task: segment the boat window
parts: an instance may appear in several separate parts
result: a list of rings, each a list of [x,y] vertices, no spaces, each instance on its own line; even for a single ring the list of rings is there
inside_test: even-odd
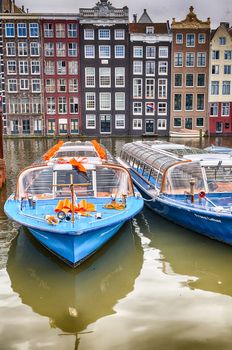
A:
[[[209,192],[232,192],[232,167],[227,166],[223,166],[220,164],[216,165],[218,166],[212,166],[206,167],[204,168],[206,173],[208,188]]]
[[[77,150],[79,151],[71,150],[73,151],[66,150],[62,150],[64,151],[60,151],[55,154],[54,158],[74,157],[98,157],[97,153],[95,151],[85,150]]]
[[[132,189],[130,183],[130,179],[128,174],[125,170],[120,168],[106,167],[97,167],[96,171],[97,187],[97,194],[99,197],[104,196],[110,196],[114,194],[118,197],[119,197],[123,194],[130,194],[132,193]]]

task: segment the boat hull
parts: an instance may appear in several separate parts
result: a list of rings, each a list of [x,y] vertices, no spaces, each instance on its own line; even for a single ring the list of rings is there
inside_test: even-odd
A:
[[[180,203],[178,201],[170,200],[167,197],[163,196],[152,197],[148,195],[148,192],[138,185],[138,183],[136,180],[136,185],[142,195],[145,199],[145,204],[147,206],[158,214],[172,222],[179,225],[215,240],[217,240],[227,244],[232,245],[232,216],[229,214],[220,213],[204,210],[200,210],[196,208],[191,208],[191,205]]]

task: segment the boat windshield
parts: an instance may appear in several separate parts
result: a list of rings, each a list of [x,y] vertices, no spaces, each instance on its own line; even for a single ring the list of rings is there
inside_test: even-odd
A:
[[[18,181],[16,192],[16,199],[26,198],[32,196],[36,199],[45,199],[71,196],[71,183],[74,183],[74,191],[77,197],[91,197],[95,196],[100,197],[109,197],[113,194],[115,194],[117,198],[124,194],[129,196],[133,195],[133,188],[131,178],[129,172],[121,166],[115,165],[99,165],[95,166],[91,165],[86,165],[86,172],[80,171],[68,164],[57,164],[53,166],[41,166],[25,169],[20,175]]]

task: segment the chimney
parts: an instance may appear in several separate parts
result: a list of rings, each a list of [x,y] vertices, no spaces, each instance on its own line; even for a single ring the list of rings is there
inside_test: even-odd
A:
[[[24,13],[24,5],[22,5],[22,10]]]
[[[29,9],[27,7],[26,12],[27,10],[27,15],[29,13]]]
[[[230,26],[229,22],[220,22],[220,25],[224,25],[228,30],[230,27]]]
[[[133,14],[133,23],[137,23],[137,14]]]

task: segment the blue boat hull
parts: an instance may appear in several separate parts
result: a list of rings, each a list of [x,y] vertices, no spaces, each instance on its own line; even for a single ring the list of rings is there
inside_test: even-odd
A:
[[[172,222],[179,225],[213,239],[220,241],[227,244],[232,245],[232,216],[229,212],[228,214],[224,213],[208,211],[203,209],[193,208],[195,207],[187,204],[188,203],[179,202],[165,196],[161,196],[153,197],[149,196],[148,192],[143,187],[144,183],[141,184],[142,181],[138,181],[138,177],[133,176],[133,171],[132,173],[132,177],[137,187],[145,200],[146,207],[147,206],[158,214]]]

